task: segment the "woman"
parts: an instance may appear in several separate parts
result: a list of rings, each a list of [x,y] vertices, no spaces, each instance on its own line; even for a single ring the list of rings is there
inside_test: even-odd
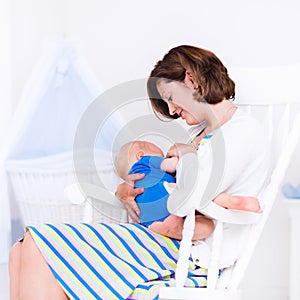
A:
[[[159,285],[174,284],[173,276],[178,256],[179,241],[175,240],[154,233],[138,224],[120,225],[106,225],[100,224],[86,225],[82,224],[77,226],[65,225],[43,225],[29,228],[22,243],[16,243],[11,252],[10,267],[12,299],[16,299],[20,296],[26,299],[87,299],[95,298],[110,299],[136,299],[140,297],[151,299],[157,298]],[[235,95],[235,86],[222,63],[212,52],[191,46],[182,46],[171,49],[155,67],[148,81],[148,90],[151,103],[155,113],[173,119],[180,117],[189,125],[196,125],[205,120],[207,124],[205,131],[198,135],[190,146],[177,144],[168,151],[168,156],[177,156],[182,159],[186,153],[197,153],[199,164],[197,180],[192,188],[190,199],[197,208],[209,179],[213,177],[214,152],[210,150],[218,130],[222,129],[224,143],[222,152],[217,154],[223,159],[222,176],[217,188],[211,196],[211,200],[221,192],[257,197],[263,185],[266,169],[265,161],[266,151],[263,139],[259,134],[260,127],[256,122],[242,113],[232,102]],[[209,238],[194,245],[189,265],[189,278],[186,283],[190,286],[206,286],[205,278],[210,242]],[[220,268],[231,266],[238,256],[248,227],[228,225],[224,238]],[[127,182],[118,187],[116,194],[126,205],[132,216],[137,211],[134,199],[141,189],[132,190],[131,183],[144,175],[128,175]],[[183,204],[177,213],[182,214],[188,207],[182,199]]]

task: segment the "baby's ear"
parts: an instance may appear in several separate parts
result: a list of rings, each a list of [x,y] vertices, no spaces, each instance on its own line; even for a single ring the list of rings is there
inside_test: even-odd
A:
[[[137,152],[136,155],[136,159],[138,160],[142,158],[144,155],[145,157],[145,155],[144,151],[141,150]]]

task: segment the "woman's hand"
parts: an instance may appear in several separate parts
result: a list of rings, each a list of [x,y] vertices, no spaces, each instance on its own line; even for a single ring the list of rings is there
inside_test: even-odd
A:
[[[135,200],[136,196],[144,192],[144,188],[134,188],[134,182],[143,178],[144,178],[145,174],[131,174],[129,175],[128,175],[125,181],[117,186],[117,189],[115,193],[116,197],[121,201],[128,213],[133,222],[138,223],[140,223],[140,217],[139,219],[140,211],[140,210]]]
[[[166,155],[166,157],[177,157],[179,158],[185,154],[190,153],[196,153],[196,149],[191,145],[186,144],[182,143],[176,143],[170,147]]]

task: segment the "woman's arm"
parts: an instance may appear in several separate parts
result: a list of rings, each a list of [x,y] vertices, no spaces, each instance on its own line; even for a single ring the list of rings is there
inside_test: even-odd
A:
[[[136,196],[144,192],[144,188],[134,188],[134,182],[141,179],[146,175],[144,174],[131,174],[126,177],[126,181],[122,183],[117,186],[117,189],[115,193],[115,196],[121,201],[128,213],[133,222],[138,223],[140,223],[140,217],[139,219],[140,211],[140,210],[135,200]]]

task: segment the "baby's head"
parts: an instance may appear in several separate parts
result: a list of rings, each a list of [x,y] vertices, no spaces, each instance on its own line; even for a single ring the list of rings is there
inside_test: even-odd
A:
[[[144,156],[159,156],[163,157],[164,155],[163,151],[159,147],[152,143],[145,141],[133,141],[123,145],[116,156],[115,160],[115,164],[116,170],[119,176],[124,179],[128,173],[133,164]]]

